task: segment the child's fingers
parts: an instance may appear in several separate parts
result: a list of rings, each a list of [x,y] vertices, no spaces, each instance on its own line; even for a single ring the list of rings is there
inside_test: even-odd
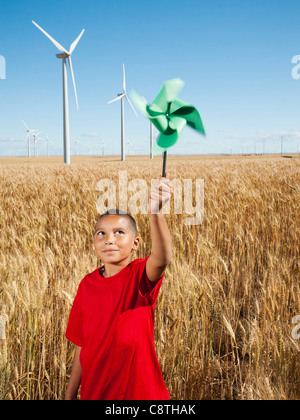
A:
[[[174,194],[174,191],[173,186],[169,178],[161,178],[154,188],[151,191],[150,195],[150,199],[157,202],[165,202],[171,199]],[[169,173],[166,174],[169,175]]]
[[[156,186],[165,185],[172,187],[173,187],[173,186],[172,182],[168,179],[164,178],[161,178],[157,184]]]
[[[167,172],[165,177],[161,177],[160,180],[161,181],[166,182],[168,182],[166,183],[171,182],[170,179],[170,174],[171,173]]]
[[[153,198],[159,198],[163,197],[161,198],[171,197],[173,195],[172,191],[164,191],[160,192],[156,191],[152,191],[150,194],[150,197]]]
[[[159,185],[158,183],[155,189],[155,190],[160,191],[170,191],[172,187],[170,185],[161,183]]]
[[[156,192],[151,192],[150,196],[150,200],[153,200],[159,202],[160,200],[165,201],[170,200],[172,198],[173,194],[170,192],[163,192],[160,194]]]

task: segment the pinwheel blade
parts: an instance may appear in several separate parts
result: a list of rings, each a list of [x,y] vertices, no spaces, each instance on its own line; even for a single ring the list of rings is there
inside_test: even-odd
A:
[[[76,102],[77,110],[79,109],[78,105],[78,101],[76,87],[74,75],[72,64],[71,56],[68,57],[68,58],[71,74],[73,82],[74,89]]]
[[[168,111],[169,102],[170,103],[174,100],[184,85],[184,82],[180,79],[173,79],[164,83],[155,99],[152,104],[152,106],[154,106],[156,110],[160,109],[164,113]]]
[[[187,122],[185,118],[175,117],[172,116],[169,123],[169,130],[173,130],[177,132],[178,136],[180,135],[187,124]]]
[[[76,39],[71,45],[70,47],[69,54],[73,54],[72,53],[76,47],[83,34],[85,30],[86,29],[83,29],[79,36]]]
[[[135,104],[138,109],[147,117],[152,121],[152,118],[155,118],[162,115],[164,114],[159,110],[160,111],[155,111],[155,107],[149,106],[149,105],[144,97],[142,97],[133,90],[132,90],[130,94],[131,98]]]
[[[205,132],[201,118],[199,113],[196,108],[179,99],[176,98],[172,103],[170,107],[170,113],[174,116],[178,116],[184,118],[189,126],[202,133],[203,134],[205,134]]]
[[[162,148],[166,149],[171,147],[176,144],[176,143],[182,132],[187,123],[186,123],[185,119],[176,117],[175,117],[170,121],[168,129],[161,133],[157,141],[157,145]]]
[[[137,117],[138,117],[138,115],[130,100],[126,94],[125,96],[127,100],[134,112]]]
[[[133,90],[132,90],[130,95],[137,108],[147,117],[160,132],[162,132],[167,129],[168,125],[168,122],[166,116],[160,111],[156,111],[152,108],[158,109],[157,107],[149,106],[145,98],[143,97],[142,97]]]
[[[123,95],[120,95],[114,99],[108,102],[108,104],[109,104],[118,100],[123,99],[121,98],[125,97],[125,94],[121,94]]]
[[[62,46],[53,38],[43,29],[36,23],[33,20],[32,23],[45,34],[48,38],[61,52],[65,52],[67,55],[68,53],[64,47]]]
[[[143,113],[146,117],[150,118],[149,113],[148,115],[147,108],[148,104],[145,98],[143,97],[142,97],[133,90],[130,93],[130,95],[137,108],[139,109],[141,113]]]
[[[165,133],[169,126],[169,122],[166,116],[164,115],[158,115],[160,116],[150,118],[153,124],[157,129],[160,133]]]

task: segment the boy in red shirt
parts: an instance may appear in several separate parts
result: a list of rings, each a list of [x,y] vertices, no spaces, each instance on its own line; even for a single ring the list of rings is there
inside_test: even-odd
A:
[[[72,370],[65,397],[66,400],[76,400],[79,387],[81,384],[81,400],[162,400],[171,398],[164,383],[154,346],[153,334],[155,306],[166,268],[172,257],[172,249],[171,236],[161,208],[175,193],[168,172],[151,192],[148,204],[151,225],[152,249],[151,255],[131,261],[131,252],[138,249],[140,239],[137,235],[135,220],[127,213],[117,210],[109,211],[100,216],[96,225],[94,243],[96,256],[103,261],[104,265],[89,274],[81,281],[71,310],[65,338],[75,343],[75,353]]]

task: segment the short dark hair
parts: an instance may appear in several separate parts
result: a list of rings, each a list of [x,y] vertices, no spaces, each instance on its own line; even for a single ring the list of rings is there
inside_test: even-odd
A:
[[[129,221],[131,229],[135,237],[136,235],[137,237],[137,227],[135,219],[129,214],[119,209],[110,209],[105,212],[106,213],[101,214],[96,223],[96,227],[101,218],[108,215],[118,215],[122,217],[124,217]]]

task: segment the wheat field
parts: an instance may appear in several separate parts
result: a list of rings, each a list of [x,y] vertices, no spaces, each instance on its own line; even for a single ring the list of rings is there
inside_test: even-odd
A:
[[[184,214],[172,214],[166,215],[173,242],[173,259],[168,267],[156,307],[155,345],[166,385],[173,399],[248,400],[298,400],[300,396],[300,341],[292,337],[293,317],[300,314],[299,249],[300,158],[263,157],[245,158],[168,158],[167,169],[173,179],[204,179],[204,220],[197,226],[184,225]],[[100,179],[109,178],[118,183],[119,171],[128,170],[128,181],[138,177],[148,182],[161,176],[162,159],[129,159],[123,162],[112,159],[75,160],[69,167],[55,161],[41,158],[37,160],[0,160],[0,320],[0,400],[63,400],[71,367],[74,348],[64,335],[72,303],[80,280],[99,265],[93,251],[93,228],[97,218],[96,203],[99,193],[95,188]],[[142,243],[133,258],[146,257],[151,251],[150,223],[147,215],[139,214],[135,217]]]

